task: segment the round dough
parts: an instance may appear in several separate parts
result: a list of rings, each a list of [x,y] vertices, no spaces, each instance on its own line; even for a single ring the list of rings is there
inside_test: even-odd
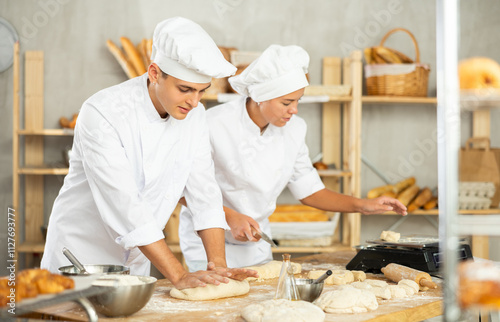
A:
[[[384,287],[388,286],[388,283],[384,281],[380,280],[371,279],[367,279],[363,282],[370,284],[373,287]]]
[[[389,289],[391,294],[392,298],[403,298],[407,297],[407,295],[406,291],[403,287],[396,285],[389,285],[387,288]]]
[[[351,271],[353,275],[354,279],[354,281],[358,281],[362,282],[362,281],[366,280],[366,273],[362,271]]]
[[[325,284],[330,285],[343,285],[351,283],[354,281],[354,276],[352,272],[348,270],[332,270],[332,275],[329,276],[324,282]],[[322,275],[328,270],[313,270],[308,273],[308,278],[311,279],[317,279]]]
[[[291,322],[300,321],[309,322],[324,321],[325,317],[325,313],[317,306],[311,303],[304,301],[291,301],[283,299],[279,299],[275,300],[268,300],[263,302],[250,305],[244,308],[241,315],[248,322],[274,321],[285,322]]]
[[[323,293],[314,303],[328,313],[359,313],[366,312],[369,310],[374,310],[378,308],[378,304],[374,294],[367,290],[363,290],[348,286],[346,286],[341,289]]]
[[[357,281],[354,282],[350,284],[350,285],[356,288],[361,289],[368,289],[373,287],[369,284],[369,283]]]
[[[387,287],[371,287],[373,288],[369,288],[368,291],[372,292],[377,298],[388,300],[392,298],[391,290]]]
[[[280,274],[283,261],[271,261],[267,263],[262,265],[244,267],[247,269],[251,269],[257,271],[259,276],[258,280],[265,279],[277,278]],[[294,274],[301,273],[301,265],[297,263],[291,263],[293,270]],[[250,281],[257,280],[257,278],[252,277],[248,277],[247,280]]]
[[[398,285],[403,286],[407,286],[414,290],[414,292],[412,295],[416,293],[418,293],[420,286],[415,281],[407,279],[403,279],[398,282]]]
[[[209,284],[204,287],[189,288],[180,290],[174,288],[170,291],[170,295],[175,298],[194,301],[201,300],[210,300],[222,298],[231,297],[242,295],[248,293],[250,289],[249,284],[246,280],[240,281],[230,279],[229,283],[222,283],[218,285]]]

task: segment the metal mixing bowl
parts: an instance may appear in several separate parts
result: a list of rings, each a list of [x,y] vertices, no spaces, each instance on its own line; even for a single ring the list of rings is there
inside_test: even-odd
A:
[[[130,275],[130,268],[125,266],[119,265],[83,265],[86,271],[90,274],[125,274]],[[69,266],[65,266],[58,268],[59,272],[63,275],[72,276],[83,276],[87,274],[79,274],[79,270],[75,266],[71,265]]]
[[[305,301],[312,302],[318,298],[322,292],[324,286],[324,282],[323,282],[316,284],[312,284],[314,280],[312,279],[306,279],[298,278],[300,279],[295,279],[297,288],[301,299]]]
[[[109,292],[94,296],[88,298],[94,306],[96,311],[107,316],[115,317],[118,316],[126,316],[137,312],[145,306],[154,292],[155,286],[157,279],[149,276],[136,276],[145,284],[135,285],[107,286],[93,286],[96,287],[102,287],[109,288]]]

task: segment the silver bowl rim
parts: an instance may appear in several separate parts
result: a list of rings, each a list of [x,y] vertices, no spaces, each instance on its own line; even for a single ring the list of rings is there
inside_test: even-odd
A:
[[[73,265],[62,266],[58,268],[58,272],[63,275],[72,276],[84,276],[88,275],[117,274],[130,274],[130,267],[122,265],[116,264],[85,264],[83,265],[85,269],[95,267],[112,267],[121,268],[121,270],[112,272],[89,272],[89,274],[84,274],[69,272],[65,270],[69,270],[71,269],[76,267]]]
[[[158,279],[152,276],[138,275],[126,275],[129,276],[134,276],[138,277],[144,282],[143,284],[123,285],[113,286],[115,285],[91,285],[94,287],[115,288],[119,288],[138,287],[142,287],[148,285],[154,285],[157,281]],[[142,280],[145,279],[151,279],[147,281]],[[115,275],[120,276],[120,274],[112,274]],[[94,281],[94,282],[99,280],[99,278]],[[101,277],[105,279],[105,276]]]

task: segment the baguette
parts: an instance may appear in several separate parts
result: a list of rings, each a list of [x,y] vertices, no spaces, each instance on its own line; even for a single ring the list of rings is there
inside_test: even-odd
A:
[[[132,64],[137,73],[140,75],[144,74],[146,71],[143,61],[140,54],[137,50],[133,43],[131,42],[129,38],[125,37],[120,37],[120,40],[123,48],[126,54],[128,59]]]
[[[145,39],[143,38],[139,44],[138,43],[137,49],[140,54],[141,57],[144,65],[147,68],[150,64],[150,60],[147,54],[147,48],[146,50],[147,43],[147,39]]]
[[[384,192],[384,193],[380,195],[382,196],[387,196],[385,197],[395,198],[397,197],[396,193],[392,190],[390,191]]]
[[[122,51],[115,43],[108,39],[106,43],[108,49],[112,54],[120,65],[129,78],[133,78],[138,76],[138,75],[133,66],[127,59],[125,55]]]
[[[438,201],[438,197],[433,196],[428,202],[424,204],[423,208],[426,210],[428,210],[436,208]]]
[[[398,64],[402,63],[402,61],[400,57],[387,48],[381,46],[373,47],[372,54],[376,60],[377,56],[379,58],[384,62],[382,63],[393,64]]]
[[[428,188],[426,187],[419,192],[417,196],[409,205],[407,211],[409,212],[413,212],[414,210],[418,209],[427,203],[432,197],[432,191]]]
[[[418,193],[420,189],[416,184],[413,184],[413,185],[409,187],[399,194],[397,198],[400,202],[406,206],[408,206]]]
[[[394,185],[394,191],[397,195],[407,188],[415,184],[416,180],[414,177],[410,177],[408,178],[403,180],[399,182]]]
[[[366,63],[367,64],[373,64],[372,51],[373,50],[372,47],[368,47],[364,49],[364,55]]]
[[[390,48],[385,48],[390,51],[397,56],[398,56],[402,63],[414,63],[414,61],[410,58],[404,54],[394,49]]]
[[[147,39],[146,46],[146,51],[147,57],[149,58],[150,64],[152,60],[152,47],[153,39]]]
[[[393,185],[387,185],[378,187],[375,188],[370,190],[367,194],[367,198],[369,199],[373,199],[378,197],[387,192],[392,191],[393,191],[394,187]]]

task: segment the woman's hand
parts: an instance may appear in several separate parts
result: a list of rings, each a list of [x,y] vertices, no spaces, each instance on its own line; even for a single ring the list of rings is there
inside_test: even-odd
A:
[[[232,235],[236,240],[244,242],[248,241],[252,242],[256,242],[260,240],[260,236],[254,236],[254,231],[260,232],[260,228],[258,223],[254,219],[250,217],[236,212],[237,211],[231,210],[233,211],[226,211],[226,220],[231,230]]]
[[[383,196],[385,197],[380,197],[373,199],[362,199],[361,213],[366,215],[375,214],[380,214],[389,211],[393,211],[400,215],[407,216],[407,209],[401,202],[396,199]]]
[[[257,271],[243,268],[232,268],[220,267],[216,267],[214,263],[210,262],[209,261],[207,268],[208,271],[213,271],[218,273],[218,274],[226,276],[233,279],[241,281],[247,278],[248,277],[258,277]]]

